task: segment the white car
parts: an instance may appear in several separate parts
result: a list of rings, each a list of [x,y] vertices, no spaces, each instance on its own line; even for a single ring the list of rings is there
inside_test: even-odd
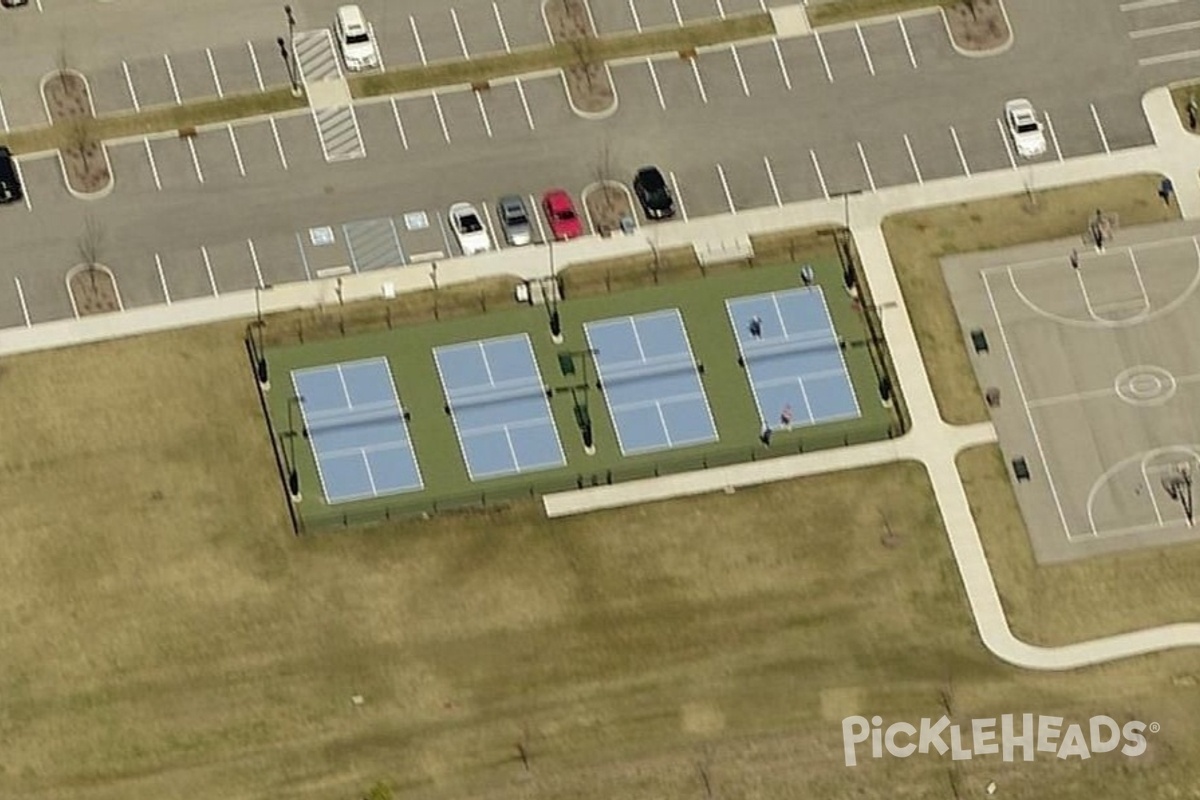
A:
[[[338,8],[335,19],[335,33],[347,70],[358,71],[379,67],[379,54],[371,27],[366,21],[361,9],[356,5],[343,5]]]
[[[469,203],[461,202],[451,206],[448,213],[449,221],[463,254],[469,256],[489,251],[492,245],[488,232],[477,209]]]
[[[1031,103],[1025,98],[1009,100],[1005,105],[1005,116],[1008,129],[1017,153],[1024,158],[1033,158],[1046,152],[1046,138],[1041,124]]]

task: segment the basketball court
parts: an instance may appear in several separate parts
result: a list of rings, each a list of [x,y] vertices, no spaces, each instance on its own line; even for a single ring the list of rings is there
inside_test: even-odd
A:
[[[1196,540],[1198,530],[1190,522],[1192,475],[1200,476],[1200,334],[1200,227],[1195,223],[1174,223],[1128,231],[1112,231],[1102,253],[1082,238],[945,260],[942,264],[982,392],[991,393],[991,412],[1039,561],[1059,561],[1127,548]]]

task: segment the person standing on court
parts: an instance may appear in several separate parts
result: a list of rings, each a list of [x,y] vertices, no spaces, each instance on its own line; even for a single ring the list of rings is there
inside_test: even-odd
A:
[[[756,315],[750,319],[748,329],[753,339],[762,339],[762,322],[760,317]]]

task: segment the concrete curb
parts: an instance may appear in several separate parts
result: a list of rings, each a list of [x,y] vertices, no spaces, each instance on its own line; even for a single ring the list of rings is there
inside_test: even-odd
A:
[[[106,169],[109,179],[103,187],[93,192],[84,192],[76,189],[71,185],[61,147],[54,151],[58,157],[65,188],[76,199],[86,201],[102,199],[112,193],[115,185],[115,176],[113,172],[106,143],[102,140],[97,140],[105,162]],[[39,92],[49,125],[53,126],[53,120],[46,97],[46,85],[57,77],[59,71],[44,74],[39,83]],[[77,70],[66,68],[60,72],[79,78],[84,84],[87,94],[90,113],[93,120],[97,120],[90,84],[85,74]]]
[[[79,312],[77,304],[71,285],[72,279],[79,274],[88,270],[88,264],[76,264],[67,271],[64,280],[74,316],[78,319],[84,318]],[[105,265],[99,263],[92,265],[96,270],[107,275],[112,284],[117,302],[119,311],[124,313],[125,309],[120,293],[119,284],[113,271]]]
[[[969,50],[959,45],[954,38],[945,8],[938,8],[937,11],[941,14],[951,45],[959,55],[969,58],[986,58],[1002,54],[1011,48],[1015,41],[1015,35],[1003,0],[997,0],[1003,18],[1009,35],[1006,41],[997,47],[984,50]]]
[[[587,201],[590,194],[604,187],[618,189],[624,194],[635,222],[635,228],[641,228],[636,219],[635,204],[633,196],[627,187],[618,181],[610,179],[606,179],[588,184],[580,192],[581,204],[588,220],[589,226],[595,235],[599,235],[604,238],[600,231],[596,226],[592,217]],[[619,231],[609,231],[610,235]]]

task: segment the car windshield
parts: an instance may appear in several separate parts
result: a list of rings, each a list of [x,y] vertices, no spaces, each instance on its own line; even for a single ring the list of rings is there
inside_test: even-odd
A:
[[[1017,125],[1017,133],[1033,133],[1038,131],[1039,127],[1037,123],[1032,121],[1020,121]]]
[[[364,32],[360,33],[356,33],[348,34],[346,38],[346,42],[351,45],[358,44],[368,44],[370,40],[368,33]]]
[[[525,225],[528,221],[522,210],[514,207],[505,209],[505,214],[506,222],[511,225]]]
[[[561,208],[556,211],[557,218],[561,220],[570,220],[575,218],[575,214],[574,211],[568,208]]]
[[[466,214],[460,218],[460,222],[461,228],[464,233],[472,233],[479,232],[482,228],[481,224],[477,217],[472,214]]]

